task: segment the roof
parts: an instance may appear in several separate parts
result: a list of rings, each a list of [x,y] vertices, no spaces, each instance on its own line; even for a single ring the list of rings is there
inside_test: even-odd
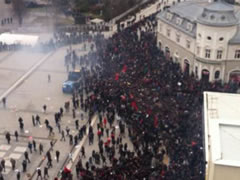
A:
[[[104,22],[104,20],[97,18],[93,19],[92,18],[91,22],[96,24],[100,24],[100,23]]]
[[[232,45],[236,44],[240,44],[240,28],[238,25],[237,31],[233,37],[229,40],[229,44],[233,44]]]
[[[63,85],[67,85],[71,86],[76,82],[68,80],[64,82]]]
[[[176,5],[169,8],[169,12],[176,14],[183,18],[185,18],[191,21],[196,21],[197,17],[202,13],[204,5],[206,4],[206,1],[202,0],[204,1],[187,1],[180,3],[176,4]]]
[[[214,164],[228,166],[240,167],[240,152],[239,154],[240,146],[240,95],[238,94],[223,93],[211,92],[204,92],[204,114],[205,136],[205,153],[206,161],[210,163],[211,162]]]
[[[157,16],[157,18],[172,26],[178,30],[183,32],[187,34],[192,37],[196,37],[196,24],[199,23],[204,24],[210,26],[218,26],[223,27],[237,25],[239,24],[240,16],[239,8],[231,5],[220,0],[219,1],[210,3],[205,0],[200,1],[188,1],[182,2],[172,6],[166,10],[161,12]],[[236,33],[236,34],[233,38],[232,43],[240,43],[240,33]],[[192,31],[188,31],[187,26],[188,22],[191,22],[193,25]],[[178,24],[176,18],[182,18],[182,23]],[[167,19],[168,13],[172,14],[172,19]]]
[[[198,21],[199,23],[211,26],[218,26],[222,27],[227,26],[232,26],[238,24],[238,20],[235,15],[234,8],[234,6],[222,1],[215,1],[217,2],[213,2],[208,5],[204,7],[203,11],[200,16],[199,14]]]
[[[39,38],[38,36],[32,35],[16,34],[7,33],[4,33],[0,34],[0,42],[1,42],[8,45],[14,44],[29,45],[34,46],[38,42]]]
[[[206,9],[213,11],[218,11],[216,12],[223,11],[233,11],[233,7],[234,9],[233,5],[230,4],[225,2],[226,1],[219,0],[217,1],[215,1],[207,6],[206,5]]]
[[[186,1],[184,2],[175,4],[177,5],[172,6],[168,9],[159,13],[157,16],[158,19],[160,19],[166,23],[167,23],[179,30],[187,34],[192,37],[195,37],[196,35],[196,23],[197,17],[201,14],[203,10],[203,6],[208,2],[205,1]],[[187,23],[190,22],[191,22],[193,26],[192,30],[190,32],[187,28]],[[178,17],[182,18],[183,22],[180,25],[176,23]],[[172,20],[167,19],[167,14],[170,13],[174,16],[170,19]]]

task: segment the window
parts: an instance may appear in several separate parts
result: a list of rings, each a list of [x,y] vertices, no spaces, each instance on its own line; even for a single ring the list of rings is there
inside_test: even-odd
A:
[[[162,30],[162,24],[159,24],[159,32],[163,31]]]
[[[225,38],[221,37],[220,36],[219,41],[223,41],[224,39]]]
[[[176,33],[176,41],[179,42],[180,42],[180,34],[178,33]]]
[[[189,50],[191,42],[188,40],[186,42],[186,46]]]
[[[209,35],[207,38],[207,40],[211,40],[212,39]]]
[[[176,23],[179,25],[181,25],[182,21],[182,19],[178,17],[176,20]]]
[[[198,73],[198,66],[195,66],[195,74],[197,77]]]
[[[193,26],[192,23],[187,23],[187,29],[188,31],[192,31]]]
[[[222,59],[222,57],[223,51],[221,50],[217,50],[217,59]]]
[[[172,19],[172,15],[169,11],[167,14],[167,19],[170,20]]]
[[[206,49],[205,52],[205,58],[210,58],[211,56],[211,50],[210,49]]]
[[[235,53],[235,58],[238,59],[240,58],[240,50],[236,50]]]
[[[167,29],[167,36],[170,37],[171,33],[170,29]]]
[[[219,79],[220,75],[220,71],[216,71],[215,74],[215,79]]]
[[[159,42],[159,49],[161,49],[162,44],[163,43]]]
[[[200,55],[200,47],[198,45],[197,49],[197,53],[196,51],[197,55]]]

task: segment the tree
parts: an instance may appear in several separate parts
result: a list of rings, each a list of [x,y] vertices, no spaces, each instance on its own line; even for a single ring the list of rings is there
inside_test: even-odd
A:
[[[57,12],[58,13],[65,13],[68,8],[69,10],[70,6],[70,1],[68,0],[50,0],[52,1],[52,5],[53,5]]]
[[[24,0],[12,0],[12,6],[14,14],[17,16],[20,27],[22,24],[23,18],[24,14],[25,16],[26,10],[24,3]]]
[[[74,6],[75,4],[75,9],[76,9],[81,12],[83,13],[84,12],[89,12],[90,5],[90,1],[88,0],[75,0]]]
[[[136,5],[137,4],[137,0],[129,0],[128,3],[128,5],[130,8]]]
[[[121,14],[135,5],[140,1],[136,0],[103,0],[104,7],[103,10],[103,15],[105,20],[107,21]]]

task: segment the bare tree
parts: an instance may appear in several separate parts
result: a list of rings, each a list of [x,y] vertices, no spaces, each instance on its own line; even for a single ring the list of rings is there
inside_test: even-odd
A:
[[[51,0],[51,3],[54,8],[57,14],[58,13],[66,13],[66,12],[70,7],[70,1],[68,0]]]
[[[24,0],[12,0],[12,5],[13,11],[17,17],[18,19],[19,25],[21,26],[23,21],[23,17],[26,11],[25,5],[24,4]]]

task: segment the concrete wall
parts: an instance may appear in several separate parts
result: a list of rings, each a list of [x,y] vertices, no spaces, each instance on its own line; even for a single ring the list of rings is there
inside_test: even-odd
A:
[[[162,45],[161,49],[164,51],[165,51],[165,48],[168,47],[170,51],[170,55],[173,59],[173,61],[179,62],[183,70],[184,64],[184,60],[187,59],[189,63],[190,67],[190,74],[193,70],[194,64],[194,54],[192,52],[185,50],[187,49],[183,47],[178,45],[177,43],[170,39],[169,39],[162,34],[160,33],[158,33],[158,43],[160,42]]]
[[[236,26],[224,27],[216,27],[208,26],[200,24],[197,24],[196,43],[198,44],[196,45],[200,47],[200,54],[196,56],[199,56],[197,57],[205,58],[205,49],[211,49],[211,58],[209,59],[216,60],[217,54],[217,50],[223,50],[223,54],[222,59],[229,59],[228,46],[228,42],[235,34],[237,30],[237,28]],[[222,42],[218,39],[223,38]],[[208,37],[211,37],[211,40],[208,40]]]
[[[209,81],[212,81],[221,79],[225,82],[228,82],[230,73],[235,70],[240,70],[240,59],[238,60],[234,58],[236,49],[240,49],[240,45],[229,45],[228,42],[235,34],[237,30],[237,26],[223,27],[214,27],[197,24],[196,38],[194,38],[185,33],[178,30],[172,26],[165,22],[158,19],[157,38],[158,47],[161,43],[161,48],[164,52],[166,47],[168,47],[170,51],[170,55],[174,60],[179,62],[183,71],[184,65],[184,61],[186,58],[189,62],[190,68],[190,73],[193,72],[200,80],[202,77],[202,70],[208,70],[210,73],[209,77]],[[205,58],[205,49],[211,49],[211,58]],[[217,59],[217,51],[222,49],[223,53],[221,59]],[[215,79],[215,75],[216,71],[220,71],[220,77],[217,79]],[[190,48],[188,48],[186,44],[187,40],[190,41]],[[177,33],[180,37],[180,41],[177,43]],[[197,47],[200,47],[200,53],[198,53]],[[211,37],[211,41],[207,39],[208,36]],[[170,36],[168,36],[168,31],[170,31]],[[222,36],[223,40],[219,41]]]
[[[214,176],[213,180],[239,180],[240,178],[240,168],[238,167],[229,166],[217,165],[215,164],[214,172]]]
[[[236,61],[238,60],[228,60],[227,62],[226,60],[225,75],[225,81],[228,82],[229,80],[230,73],[233,71],[237,71],[236,70],[240,71],[240,60]]]

